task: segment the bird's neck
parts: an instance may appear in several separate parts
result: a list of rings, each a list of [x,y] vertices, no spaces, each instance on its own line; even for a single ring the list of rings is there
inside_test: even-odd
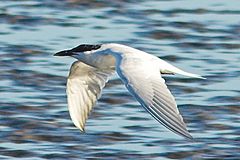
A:
[[[84,63],[96,68],[103,69],[114,69],[115,67],[115,59],[113,55],[105,53],[101,53],[97,52],[95,53],[86,53],[73,56],[75,58]]]

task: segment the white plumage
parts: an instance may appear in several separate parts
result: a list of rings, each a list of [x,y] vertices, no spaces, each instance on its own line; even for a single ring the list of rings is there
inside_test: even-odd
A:
[[[179,112],[174,98],[167,87],[164,80],[160,75],[166,73],[174,74],[176,73],[197,78],[203,78],[201,76],[183,71],[156,57],[147,53],[124,45],[109,43],[111,44],[93,45],[80,45],[77,47],[70,50],[67,50],[56,53],[57,56],[72,56],[79,60],[74,62],[70,70],[70,73],[67,82],[67,87],[68,105],[71,118],[76,127],[77,127],[82,131],[84,131],[85,122],[90,112],[101,94],[101,91],[110,76],[116,71],[128,90],[144,108],[148,112],[160,123],[167,128],[176,133],[189,139],[193,139],[187,130],[182,117]]]
[[[96,102],[96,100],[100,97],[102,88],[104,87],[108,79],[108,77],[111,73],[111,71],[101,71],[95,68],[85,64],[79,61],[75,61],[72,65],[67,81],[67,94],[68,106],[71,118],[75,125],[76,126],[82,131],[84,131],[84,126],[89,114]]]

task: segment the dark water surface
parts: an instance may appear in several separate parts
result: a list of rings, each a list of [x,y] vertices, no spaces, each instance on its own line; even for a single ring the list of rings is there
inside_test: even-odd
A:
[[[240,159],[240,36],[240,0],[203,0],[199,1],[181,0],[162,1],[152,0],[89,1],[83,0],[45,0],[39,1],[35,0],[9,0],[0,2],[0,143],[0,159],[92,159],[234,159]],[[189,142],[167,130],[150,117],[130,95],[117,77],[114,77],[106,87],[100,100],[86,125],[86,133],[82,133],[72,125],[67,108],[65,89],[66,78],[70,65],[74,60],[70,58],[60,58],[51,56],[57,51],[73,47],[82,43],[105,43],[114,42],[126,44],[143,50],[160,57],[185,70],[204,75],[208,80],[201,80],[177,76],[165,76],[168,85],[176,99],[177,103],[191,133],[196,140],[195,142]]]

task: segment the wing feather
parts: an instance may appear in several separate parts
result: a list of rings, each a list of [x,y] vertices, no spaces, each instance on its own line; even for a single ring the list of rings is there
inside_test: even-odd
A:
[[[112,73],[112,71],[108,70],[103,71],[90,66],[79,61],[77,61],[72,64],[69,75],[67,81],[67,95],[68,105],[70,116],[75,126],[79,128],[82,131],[84,131],[84,127],[89,114],[91,111],[97,100],[101,95],[101,91],[108,79],[108,78]]]
[[[188,139],[192,139],[192,137],[188,131],[182,117],[179,112],[174,98],[169,90],[166,85],[164,80],[161,76],[160,70],[156,66],[158,65],[153,62],[149,63],[150,61],[143,60],[139,58],[139,60],[136,56],[134,62],[131,58],[127,57],[123,57],[119,64],[116,68],[117,72],[129,91],[140,103],[145,109],[145,110],[149,112],[151,116],[153,116],[157,121],[170,130]]]

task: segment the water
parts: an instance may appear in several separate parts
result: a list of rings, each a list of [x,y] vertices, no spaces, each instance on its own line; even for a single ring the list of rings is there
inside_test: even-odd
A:
[[[98,1],[58,0],[46,1],[23,0],[21,1],[10,0],[0,2],[0,115],[0,159],[7,159],[164,159],[240,159],[240,87],[239,83],[240,73],[239,68],[240,52],[240,2],[236,0],[195,1],[183,0],[162,1],[150,0]],[[114,42],[126,44],[143,50],[160,57],[185,70],[204,75],[208,80],[202,80],[187,78],[180,76],[165,76],[167,83],[176,100],[190,132],[197,141],[189,142],[167,130],[150,117],[129,94],[121,82],[116,76],[111,79],[104,91],[102,97],[92,113],[86,125],[86,133],[81,133],[73,125],[68,114],[65,90],[66,77],[70,66],[74,60],[70,58],[60,58],[51,56],[56,52],[65,49],[74,47],[82,43],[105,43]]]

